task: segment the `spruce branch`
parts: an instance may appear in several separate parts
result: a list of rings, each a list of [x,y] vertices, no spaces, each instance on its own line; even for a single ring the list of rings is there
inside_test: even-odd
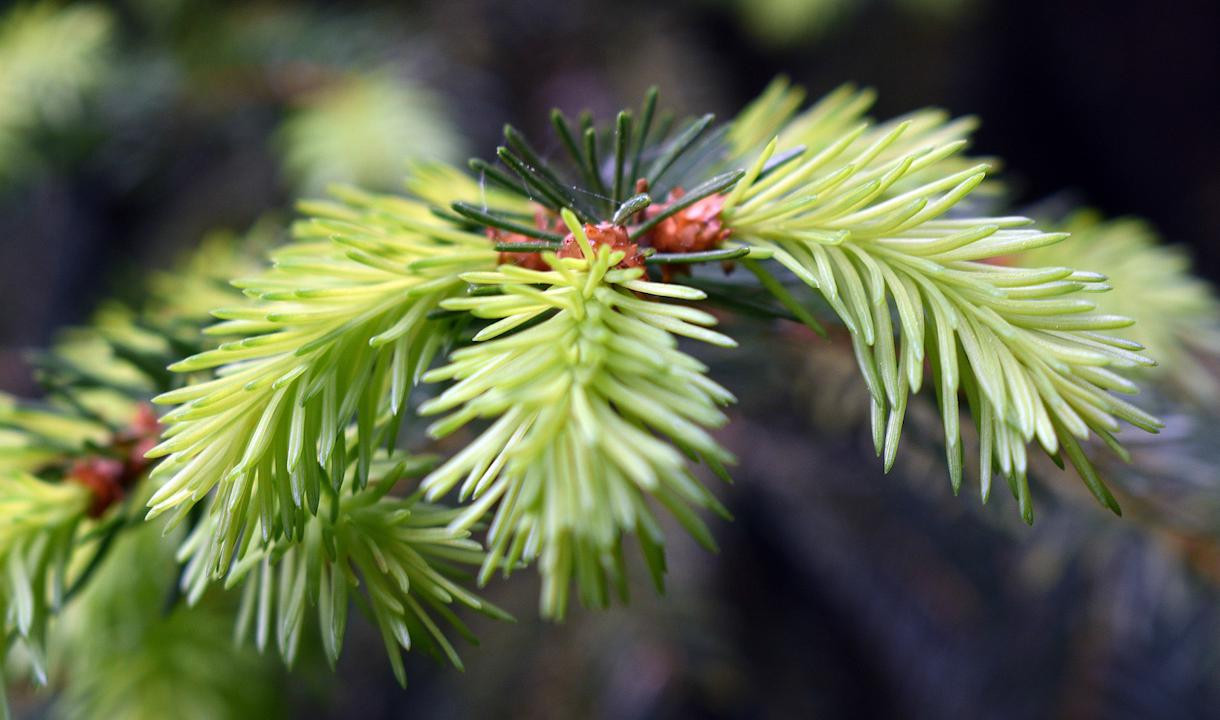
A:
[[[394,442],[410,389],[421,380],[453,383],[419,409],[424,414],[448,413],[429,428],[437,438],[479,419],[491,425],[421,483],[432,500],[455,490],[465,506],[447,527],[460,534],[491,517],[480,579],[537,559],[543,576],[542,614],[562,618],[573,580],[584,602],[601,606],[621,583],[622,535],[638,533],[655,574],[664,566],[649,496],[665,506],[701,541],[711,537],[691,508],[723,509],[691,474],[683,453],[721,472],[731,458],[706,432],[724,421],[719,409],[732,395],[706,377],[704,366],[675,347],[675,334],[731,347],[733,341],[709,329],[713,317],[684,303],[710,301],[756,314],[821,325],[763,261],[772,259],[819,292],[848,331],[872,395],[874,440],[888,467],[895,458],[909,394],[921,389],[928,361],[942,414],[953,486],[961,479],[960,396],[980,428],[983,496],[995,469],[1005,476],[1030,520],[1026,446],[1036,439],[1050,454],[1073,461],[1098,500],[1117,509],[1079,445],[1092,434],[1114,445],[1119,419],[1154,431],[1157,421],[1109,392],[1134,390],[1118,372],[1149,363],[1136,345],[1100,333],[1129,324],[1125,318],[1098,314],[1080,293],[1105,290],[1102,276],[1066,268],[1021,269],[986,262],[998,256],[1057,243],[1064,235],[1027,228],[1024,218],[969,216],[970,201],[987,177],[987,166],[962,156],[973,123],[928,110],[876,125],[863,116],[872,95],[845,87],[798,115],[800,92],[780,82],[732,123],[716,125],[711,116],[653,127],[656,93],[603,131],[583,114],[575,127],[558,111],[551,118],[568,158],[545,161],[521,133],[509,125],[495,163],[472,160],[473,178],[441,165],[417,165],[407,183],[409,198],[339,190],[336,202],[304,204],[295,242],[273,253],[273,269],[240,284],[251,301],[219,310],[212,333],[234,339],[173,366],[195,381],[158,399],[179,406],[167,414],[150,516],[172,511],[178,520],[206,497],[209,520],[198,527],[188,550],[194,581],[241,577],[259,557],[267,560],[263,578],[289,553],[307,554],[311,526],[333,520],[334,492],[365,493],[377,445]],[[694,277],[689,286],[655,281],[648,269],[659,266],[664,281],[702,263],[742,260],[756,282],[747,293]],[[447,365],[427,373],[431,359],[452,344]],[[292,656],[291,631],[280,649]]]
[[[50,483],[23,472],[0,472],[0,612],[3,618],[7,649],[17,639],[28,649],[35,680],[40,684],[46,684],[46,636],[49,616],[58,606],[67,587],[68,568],[76,545],[77,533],[90,502],[89,492],[84,485],[69,483]]]
[[[159,486],[150,503],[150,518],[171,510],[178,521],[216,487],[217,500],[208,504],[220,542],[207,544],[212,573],[223,577],[239,547],[245,552],[256,517],[263,543],[294,537],[317,510],[323,483],[338,484],[343,476],[347,426],[354,420],[359,484],[365,481],[374,446],[393,441],[410,390],[438,350],[456,339],[457,326],[471,315],[443,302],[464,293],[463,273],[490,269],[515,253],[495,250],[499,236],[531,216],[551,236],[562,224],[544,214],[572,205],[586,216],[647,210],[647,194],[638,193],[621,203],[583,191],[562,179],[564,171],[542,165],[529,143],[510,126],[498,154],[508,173],[481,162],[471,163],[483,174],[476,182],[437,165],[419,166],[407,186],[418,199],[370,195],[351,189],[338,191],[337,202],[303,204],[311,218],[296,225],[297,242],[274,252],[272,270],[238,284],[254,301],[215,312],[222,321],[207,332],[236,338],[172,366],[174,371],[195,374],[196,382],[157,397],[159,403],[179,405],[161,418],[168,430],[149,458],[163,458],[154,473]],[[599,187],[613,186],[613,176],[624,173],[635,125],[624,121],[603,137],[591,126],[584,128],[585,153],[579,157],[602,178]],[[703,118],[669,139],[659,133],[649,172],[655,176],[691,165],[686,155],[706,152],[704,132],[711,118]],[[620,146],[607,168],[591,161],[600,142]],[[706,262],[740,254],[715,254],[688,259]],[[728,188],[741,174],[736,172],[711,189]]]
[[[472,174],[440,164],[412,165],[404,197],[338,188],[333,201],[305,202],[291,242],[271,252],[272,268],[249,276],[222,246],[210,245],[185,275],[158,276],[151,308],[106,307],[91,328],[72,333],[37,362],[46,403],[0,400],[0,606],[8,636],[30,646],[41,664],[47,620],[70,596],[102,592],[123,547],[143,543],[150,527],[179,545],[169,615],[141,631],[146,642],[163,643],[122,670],[85,672],[79,699],[134,716],[126,697],[146,684],[168,699],[160,678],[187,673],[193,643],[206,664],[221,656],[207,602],[220,587],[241,591],[235,632],[292,664],[313,627],[331,664],[341,655],[350,603],[366,610],[382,635],[394,674],[405,681],[401,652],[420,646],[461,666],[449,633],[471,636],[458,614],[463,608],[506,617],[464,584],[475,566],[479,583],[536,562],[542,577],[540,612],[562,619],[572,590],[591,607],[626,593],[624,539],[635,534],[658,587],[665,568],[658,505],[706,547],[715,547],[701,512],[728,514],[695,473],[700,462],[722,478],[734,458],[712,436],[733,397],[678,340],[735,348],[703,302],[761,319],[800,322],[827,336],[822,320],[841,322],[870,394],[873,441],[888,470],[895,460],[910,397],[930,381],[939,407],[952,486],[962,484],[962,401],[978,429],[981,493],[986,501],[995,472],[1005,476],[1026,520],[1032,520],[1026,447],[1036,442],[1057,462],[1070,461],[1101,504],[1119,510],[1085,452],[1094,436],[1121,454],[1120,421],[1155,432],[1158,421],[1115,394],[1136,391],[1127,374],[1153,365],[1137,340],[1159,349],[1214,330],[1215,303],[1200,286],[1181,281],[1181,265],[1126,225],[1119,240],[1100,230],[1091,246],[1030,227],[1026,219],[981,213],[991,167],[963,154],[975,122],[927,109],[878,124],[866,116],[873,94],[846,85],[802,112],[803,92],[780,80],[730,123],[658,114],[656,90],[606,125],[551,115],[563,157],[551,160],[511,125],[493,161],[473,160]],[[394,450],[415,386],[441,385],[418,409],[434,439],[468,433],[472,439],[439,464]],[[290,126],[302,175],[311,176],[313,138],[329,120],[302,114]],[[1144,270],[1176,279],[1124,307],[1109,284],[1149,288]],[[168,411],[159,444],[144,456],[157,419],[136,409],[155,393]],[[403,104],[359,96],[334,101],[369,116]],[[1176,318],[1151,334],[1129,335],[1127,314]],[[128,507],[137,502],[158,520],[129,535]],[[824,312],[806,308],[801,282],[822,296]],[[730,281],[704,272],[711,262],[742,271]],[[222,672],[201,693],[235,680]]]
[[[1058,225],[1072,236],[1066,241],[1012,256],[1008,261],[1022,267],[1069,265],[1088,268],[1103,273],[1112,289],[1096,298],[1101,310],[1135,319],[1133,326],[1115,330],[1116,335],[1144,346],[1159,364],[1146,370],[1151,377],[1175,386],[1197,403],[1220,398],[1220,381],[1206,365],[1205,358],[1220,356],[1220,305],[1209,283],[1192,274],[1190,257],[1180,248],[1163,244],[1153,228],[1137,218],[1104,220],[1095,211],[1077,211]]]
[[[676,348],[675,334],[732,348],[734,341],[707,328],[715,319],[701,310],[642,299],[646,295],[696,301],[704,296],[700,290],[645,281],[639,268],[617,268],[627,253],[589,242],[591,226],[581,227],[573,214],[564,217],[583,249],[580,257],[543,256],[550,270],[538,271],[506,265],[495,271],[463,274],[465,281],[498,289],[495,294],[445,300],[441,305],[494,321],[475,336],[473,345],[454,351],[449,364],[424,375],[426,381],[452,380],[455,384],[420,408],[422,414],[450,413],[430,426],[432,436],[446,436],[476,418],[497,418],[491,427],[421,483],[429,497],[440,497],[456,487],[467,506],[451,527],[468,528],[494,510],[481,577],[484,582],[498,566],[508,572],[520,562],[538,560],[543,579],[541,614],[562,618],[573,578],[586,605],[605,606],[613,583],[622,589],[621,540],[625,533],[637,533],[658,585],[663,571],[660,532],[646,499],[650,496],[671,511],[702,544],[713,546],[710,533],[688,506],[724,509],[690,473],[682,451],[718,467],[733,460],[704,430],[726,421],[716,406],[732,401],[732,395],[705,376],[705,366]]]
[[[485,237],[445,226],[420,202],[341,190],[341,203],[315,203],[304,206],[316,216],[295,226],[298,241],[276,251],[272,270],[238,284],[257,302],[217,310],[221,322],[207,332],[239,337],[170,367],[177,372],[194,373],[219,367],[214,377],[159,396],[156,402],[180,405],[164,416],[165,438],[149,457],[166,457],[154,473],[161,486],[150,502],[150,517],[172,510],[179,519],[216,486],[220,500],[210,506],[223,540],[212,559],[214,573],[223,574],[251,516],[260,517],[264,541],[292,534],[317,507],[324,482],[337,487],[345,475],[345,429],[356,420],[360,486],[364,484],[375,444],[394,439],[386,424],[401,416],[409,389],[437,351],[450,340],[451,325],[428,317],[441,300],[462,291],[456,274],[473,267],[490,267],[496,256]]]
[[[855,108],[825,101],[792,122],[808,145],[800,159],[759,180],[757,171],[778,146],[772,140],[724,205],[724,221],[737,239],[773,251],[775,260],[822,294],[852,334],[853,345],[871,393],[874,443],[889,468],[896,453],[908,396],[922,387],[925,360],[930,361],[943,418],[951,480],[955,491],[961,483],[961,450],[958,397],[963,390],[981,436],[980,471],[982,496],[987,497],[994,468],[1007,478],[1027,521],[1033,521],[1026,474],[1026,445],[1036,439],[1048,454],[1067,456],[1100,502],[1117,512],[1119,507],[1095,473],[1079,444],[1093,433],[1115,446],[1119,419],[1153,432],[1160,423],[1110,391],[1135,392],[1135,386],[1118,373],[1151,363],[1135,344],[1103,333],[1132,324],[1127,318],[1093,312],[1095,305],[1080,293],[1106,290],[1102,275],[1058,267],[1023,269],[992,264],[994,258],[1055,244],[1067,235],[1028,228],[1025,218],[961,217],[951,214],[985,178],[987,166],[979,164],[960,169],[958,131],[909,121],[841,132],[843,113],[854,114]],[[904,140],[913,129],[919,137]]]
[[[44,407],[5,398],[0,405],[0,448],[0,519],[8,523],[0,534],[0,562],[7,584],[0,588],[0,600],[13,623],[10,634],[31,646],[39,677],[45,677],[43,641],[49,616],[79,591],[85,606],[77,616],[101,611],[120,615],[133,634],[115,641],[128,649],[128,661],[95,668],[88,661],[110,657],[98,647],[78,662],[68,662],[75,680],[62,708],[67,714],[79,713],[87,702],[121,709],[124,714],[156,716],[166,700],[168,678],[185,693],[199,690],[203,715],[230,706],[206,695],[235,680],[230,674],[180,676],[185,658],[236,652],[223,634],[216,635],[217,622],[235,622],[203,596],[213,579],[214,557],[225,536],[214,531],[223,513],[208,513],[186,538],[163,518],[145,525],[97,504],[96,476],[124,456],[132,462],[131,491],[139,505],[157,491],[158,481],[144,482],[143,438],[116,444],[125,435],[94,407],[131,408],[174,378],[140,373],[148,364],[134,361],[135,349],[161,359],[153,367],[164,367],[177,343],[186,343],[193,326],[196,352],[209,342],[200,332],[209,302],[219,298],[231,304],[236,294],[215,283],[214,273],[228,274],[243,263],[233,261],[231,238],[217,236],[208,241],[182,276],[158,275],[150,306],[138,313],[116,305],[100,315],[96,325],[73,331],[43,359],[44,381],[55,375],[53,402]],[[338,486],[320,483],[320,515],[303,518],[294,532],[265,541],[257,513],[247,516],[235,570],[223,578],[229,587],[244,585],[237,629],[243,636],[253,625],[262,650],[272,632],[286,661],[296,660],[307,607],[317,606],[323,648],[333,664],[341,648],[350,588],[364,585],[363,600],[386,639],[396,675],[403,676],[400,652],[414,644],[461,663],[441,628],[446,623],[468,638],[471,634],[448,606],[455,602],[503,619],[504,613],[461,587],[461,565],[478,565],[484,555],[466,531],[448,530],[454,512],[389,494],[397,482],[433,466],[423,459],[374,454],[365,470],[355,438],[359,423],[344,429]],[[155,595],[151,619],[120,612],[109,595],[125,550],[147,553],[149,530],[156,549],[181,543],[181,591],[190,608],[180,607],[173,593],[162,619],[166,588],[178,584],[177,572],[163,573],[147,565],[137,584]],[[147,685],[145,693],[132,695],[133,685]],[[210,507],[219,502],[214,492],[206,500]],[[88,649],[79,631],[74,642]],[[47,480],[26,473],[37,469]]]
[[[457,512],[421,502],[417,493],[404,498],[389,494],[398,482],[432,465],[397,453],[374,460],[371,481],[361,487],[352,456],[340,487],[326,490],[318,513],[308,518],[295,534],[267,543],[252,542],[243,549],[224,583],[227,588],[242,587],[236,630],[239,640],[252,635],[260,652],[274,640],[284,661],[291,667],[297,656],[310,607],[316,607],[316,624],[326,657],[332,666],[341,654],[351,592],[363,585],[362,603],[380,630],[396,678],[405,685],[401,653],[418,646],[461,667],[461,660],[434,615],[469,640],[474,637],[449,606],[458,604],[500,619],[510,619],[504,612],[460,586],[460,565],[478,565],[484,558],[481,546],[469,538],[469,530],[449,527]],[[198,603],[211,581],[212,548],[224,538],[214,529],[219,517],[214,513],[197,526],[180,548],[179,558],[187,563],[181,584],[190,605]],[[246,538],[261,538],[260,528],[248,528]]]

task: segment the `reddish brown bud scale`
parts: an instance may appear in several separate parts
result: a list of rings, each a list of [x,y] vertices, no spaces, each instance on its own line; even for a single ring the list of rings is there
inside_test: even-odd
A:
[[[687,253],[707,251],[715,248],[729,236],[730,230],[724,226],[720,216],[726,197],[720,194],[714,194],[700,200],[661,221],[649,234],[651,246],[661,253]],[[646,217],[655,217],[686,194],[681,188],[675,188],[669,195],[665,204],[648,208],[645,212]]]
[[[89,518],[98,518],[123,495],[123,486],[121,482],[125,468],[124,463],[110,458],[94,457],[77,461],[68,473],[68,479],[83,485],[90,490],[92,497],[88,511]]]
[[[127,464],[137,474],[145,469],[150,462],[143,456],[157,444],[161,428],[152,406],[148,404],[141,404],[137,409],[137,413],[130,426],[116,435],[116,445],[129,447]]]
[[[140,405],[131,424],[114,435],[111,446],[122,459],[96,456],[82,459],[75,462],[67,474],[67,479],[85,486],[93,496],[88,512],[90,518],[98,518],[115,503],[121,500],[127,489],[137,481],[149,467],[150,461],[143,456],[155,446],[161,429],[152,406]]]
[[[730,235],[730,230],[724,226],[720,216],[725,200],[725,195],[715,194],[702,199],[661,221],[644,236],[644,243],[661,253],[692,253],[715,249]],[[618,268],[643,267],[644,258],[639,245],[631,240],[625,227],[607,222],[584,225],[585,233],[594,249],[606,244],[614,251],[622,251],[625,256]],[[549,269],[538,251],[522,252],[500,251],[499,262],[542,271]],[[489,227],[486,232],[489,239],[500,244],[533,242],[534,238]],[[683,188],[675,188],[669,195],[666,202],[648,207],[639,214],[645,221],[658,215],[685,195]],[[540,209],[535,214],[535,226],[550,232],[562,232],[563,222],[552,214]],[[573,234],[567,233],[556,256],[563,258],[581,258],[583,251]],[[685,266],[665,265],[660,269],[667,282],[675,273],[690,272]],[[647,192],[647,182],[642,177],[635,184],[636,193]]]
[[[612,251],[623,251],[624,257],[616,267],[623,268],[644,267],[644,258],[637,244],[631,241],[624,226],[603,222],[596,225],[584,224],[584,232],[594,250],[604,245],[609,246]],[[573,234],[569,233],[565,238],[557,256],[563,258],[580,258],[584,256],[579,242]]]
[[[661,221],[647,233],[645,238],[648,244],[658,252],[675,254],[699,252],[715,249],[730,235],[730,230],[725,228],[720,216],[726,197],[721,194],[714,194],[697,201]],[[670,192],[665,203],[653,205],[643,211],[645,220],[656,217],[685,195],[685,191],[679,187]],[[669,283],[676,274],[690,274],[690,267],[685,265],[666,264],[661,266],[662,280]],[[731,271],[732,265],[725,264],[726,273]]]

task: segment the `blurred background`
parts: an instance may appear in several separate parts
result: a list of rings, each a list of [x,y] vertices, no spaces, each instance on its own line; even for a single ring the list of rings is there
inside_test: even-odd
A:
[[[664,105],[728,119],[780,72],[819,96],[847,80],[878,89],[878,118],[932,105],[982,118],[972,153],[1002,159],[1009,203],[1018,208],[1090,206],[1109,216],[1138,215],[1193,256],[1200,276],[1220,280],[1220,5],[1208,0],[1148,3],[1089,0],[688,0],[673,3],[597,0],[441,0],[407,3],[132,1],[104,3],[23,3],[0,14],[0,391],[34,394],[27,350],[46,346],[64,326],[85,321],[102,298],[138,299],[144,275],[173,265],[212,231],[275,227],[290,218],[293,201],[341,180],[384,191],[397,189],[407,159],[491,156],[505,121],[545,137],[550,108],[590,109],[602,120],[659,84]],[[254,675],[268,707],[292,717],[602,717],[607,718],[902,717],[1075,718],[1213,717],[1220,698],[1220,455],[1210,436],[1216,411],[1155,382],[1141,402],[1169,421],[1165,434],[1136,444],[1134,464],[1111,468],[1129,517],[1112,518],[1052,466],[1037,485],[1038,521],[1030,530],[1001,492],[983,509],[972,490],[955,499],[946,480],[934,408],[914,408],[896,470],[883,477],[867,436],[866,398],[845,337],[823,342],[782,327],[780,337],[728,321],[743,350],[734,357],[709,357],[716,377],[743,399],[722,439],[740,458],[735,485],[721,488],[736,521],[714,525],[721,552],[711,556],[671,532],[669,594],[659,599],[640,581],[630,607],[577,612],[560,627],[536,621],[536,579],[526,572],[488,593],[520,619],[511,627],[475,621],[483,645],[465,650],[465,674],[411,656],[406,691],[397,688],[372,629],[354,626],[335,679],[320,665]],[[49,696],[28,703],[31,717],[51,711]]]

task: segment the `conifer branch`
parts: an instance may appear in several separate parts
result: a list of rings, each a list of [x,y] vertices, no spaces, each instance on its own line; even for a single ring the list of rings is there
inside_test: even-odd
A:
[[[367,609],[382,635],[396,676],[405,679],[400,651],[419,645],[461,666],[443,625],[469,637],[457,608],[505,616],[462,585],[464,567],[479,566],[478,581],[536,562],[542,575],[541,614],[562,619],[574,584],[583,603],[599,607],[626,590],[622,541],[635,534],[658,587],[665,567],[658,504],[705,546],[715,546],[700,511],[728,514],[695,474],[699,462],[721,478],[734,457],[712,436],[733,397],[678,340],[735,348],[700,302],[754,317],[798,321],[821,333],[821,318],[842,322],[871,395],[873,441],[888,470],[895,460],[909,398],[929,381],[939,404],[952,487],[961,487],[963,399],[979,432],[981,493],[986,500],[996,471],[1006,478],[1026,520],[1032,520],[1026,447],[1035,441],[1058,462],[1070,461],[1101,504],[1119,510],[1085,453],[1093,436],[1120,452],[1120,422],[1156,432],[1158,421],[1115,394],[1136,391],[1128,372],[1152,365],[1135,336],[1159,346],[1215,324],[1215,302],[1196,285],[1182,284],[1144,297],[1182,322],[1160,333],[1116,338],[1131,322],[1106,310],[1107,265],[1116,283],[1129,268],[1103,252],[1059,255],[1066,233],[1034,230],[1026,219],[980,213],[991,167],[963,154],[974,122],[929,109],[877,124],[865,116],[873,95],[845,86],[801,112],[803,92],[780,79],[733,121],[719,124],[710,115],[679,122],[656,110],[656,90],[608,127],[551,115],[565,158],[549,161],[512,126],[492,162],[472,160],[473,175],[438,163],[413,165],[405,197],[336,189],[333,201],[304,203],[290,243],[271,252],[272,268],[236,282],[242,301],[222,281],[239,274],[212,245],[185,277],[159,276],[152,309],[106,308],[92,329],[74,333],[38,361],[48,399],[42,406],[0,398],[0,606],[7,632],[41,654],[47,618],[77,588],[85,596],[129,522],[118,501],[133,494],[180,544],[178,592],[196,609],[213,585],[241,590],[238,634],[294,663],[306,631],[316,625],[330,663],[340,656],[350,600]],[[472,440],[438,465],[394,450],[415,385],[446,384],[417,408],[436,439],[473,425]],[[1129,232],[1119,252],[1179,272],[1176,262]],[[155,393],[167,411],[159,444],[143,453],[158,419],[136,410]],[[749,271],[731,283],[698,273],[709,261]],[[816,289],[829,309],[815,317],[792,288]],[[799,281],[789,285],[772,272],[778,265]],[[94,696],[122,704],[95,684]]]

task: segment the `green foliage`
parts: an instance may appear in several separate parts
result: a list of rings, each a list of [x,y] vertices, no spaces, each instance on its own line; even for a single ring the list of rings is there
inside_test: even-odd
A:
[[[211,313],[215,308],[234,302],[239,295],[231,284],[231,279],[256,272],[260,269],[262,256],[270,247],[279,244],[279,220],[273,216],[264,216],[241,236],[228,231],[216,231],[209,233],[179,266],[171,270],[151,272],[148,279],[148,299],[141,309],[145,323],[153,325],[160,334],[170,333],[180,343],[202,343],[201,327],[211,319]]]
[[[976,119],[969,116],[953,119],[944,111],[932,108],[917,110],[880,123],[865,114],[875,102],[876,92],[846,84],[832,91],[805,110],[798,113],[806,94],[803,88],[791,85],[785,77],[779,77],[734,119],[729,135],[732,152],[744,164],[774,138],[781,157],[792,159],[792,154],[803,148],[802,158],[806,160],[826,151],[837,152],[840,145],[847,143],[856,151],[876,145],[876,155],[871,161],[879,164],[922,153],[923,159],[889,181],[881,191],[881,197],[888,197],[951,174],[972,169],[977,172],[984,163],[990,169],[997,162],[989,158],[985,163],[962,154],[978,124]],[[972,192],[993,193],[999,189],[995,180],[985,179]],[[968,197],[959,198],[958,203],[970,202]]]
[[[558,110],[551,119],[566,157],[547,163],[519,131],[507,126],[497,165],[472,160],[477,180],[440,165],[416,166],[405,198],[339,190],[336,202],[306,203],[294,242],[273,253],[273,269],[238,284],[252,300],[219,310],[209,334],[233,338],[172,367],[195,381],[158,399],[179,406],[167,414],[150,516],[172,511],[179,520],[206,497],[208,509],[189,546],[196,589],[210,577],[234,582],[264,558],[296,557],[260,573],[265,586],[281,573],[281,651],[292,658],[302,601],[282,590],[308,566],[332,493],[365,493],[377,445],[394,443],[413,386],[422,380],[452,383],[419,411],[448,414],[429,429],[438,438],[484,418],[491,424],[420,485],[435,500],[455,490],[464,507],[445,527],[457,538],[491,516],[480,580],[537,559],[543,578],[542,613],[562,618],[573,580],[586,604],[606,604],[613,587],[623,592],[621,540],[637,533],[658,583],[662,567],[661,538],[647,498],[656,499],[708,546],[712,538],[692,508],[722,509],[690,472],[684,454],[721,473],[730,456],[705,432],[725,420],[717,407],[732,397],[673,343],[677,334],[731,347],[732,341],[706,328],[714,318],[685,304],[707,299],[698,289],[654,282],[624,263],[652,265],[742,259],[785,316],[818,326],[800,300],[760,263],[770,258],[820,293],[848,331],[871,393],[874,440],[888,467],[894,461],[909,395],[921,389],[927,360],[942,413],[951,479],[956,490],[962,475],[959,397],[963,392],[982,439],[979,461],[985,499],[994,470],[1006,476],[1027,520],[1032,519],[1025,447],[1032,442],[1074,463],[1099,501],[1118,510],[1080,445],[1093,434],[1114,445],[1120,419],[1154,431],[1158,422],[1108,391],[1135,389],[1119,372],[1150,363],[1135,344],[1100,333],[1129,324],[1128,319],[1096,313],[1081,293],[1106,290],[1101,276],[1064,267],[1027,269],[991,264],[993,258],[1059,242],[1065,235],[1030,229],[1023,218],[970,216],[971,193],[984,184],[987,166],[961,156],[974,122],[926,110],[878,125],[864,117],[872,93],[844,87],[800,114],[801,91],[779,80],[733,123],[717,126],[710,115],[673,126],[656,114],[656,92],[603,131],[584,116],[574,128]],[[717,215],[732,237],[707,250],[685,254],[648,247],[663,223],[703,201],[723,203]],[[585,235],[598,221],[619,227],[624,245],[603,247]],[[499,251],[541,253],[542,271],[505,263]],[[449,364],[425,374],[434,357],[453,344]],[[374,601],[374,612],[389,639],[398,635]],[[686,194],[661,206],[653,200],[678,187]],[[304,595],[315,600],[326,594],[311,577]]]
[[[81,112],[85,95],[99,83],[107,69],[106,56],[112,21],[109,13],[100,6],[82,4],[61,8],[58,3],[44,1],[14,6],[0,21],[0,181],[10,177],[20,168],[36,159],[29,146],[29,133],[38,127],[61,125]]]
[[[19,640],[29,652],[35,679],[41,684],[46,682],[46,640],[48,616],[60,603],[66,591],[68,568],[90,496],[82,485],[45,482],[24,472],[7,472],[0,476],[0,608],[3,618],[7,652],[13,640]]]
[[[39,404],[0,395],[0,579],[0,598],[10,639],[22,641],[37,681],[46,682],[46,641],[48,621],[74,596],[87,589],[100,568],[112,566],[108,556],[122,532],[132,526],[127,503],[118,503],[96,518],[90,511],[96,499],[90,488],[71,477],[77,463],[125,460],[128,429],[151,394],[169,387],[172,377],[164,368],[175,356],[203,348],[198,323],[217,294],[203,291],[244,264],[232,240],[217,237],[206,244],[206,261],[192,264],[190,282],[171,282],[161,276],[161,285],[138,311],[117,303],[106,304],[89,326],[67,330],[50,351],[35,358],[39,380],[48,394]],[[127,490],[145,499],[148,493],[138,486]],[[162,541],[159,529],[150,533],[155,547]],[[87,679],[72,687],[85,687]],[[145,670],[157,668],[156,660]]]
[[[104,302],[87,325],[62,331],[50,351],[34,357],[39,384],[47,391],[50,410],[58,412],[64,429],[74,426],[84,435],[71,444],[82,451],[86,441],[102,445],[109,431],[118,430],[130,423],[139,406],[147,403],[151,395],[177,385],[177,378],[165,368],[177,358],[212,347],[216,343],[200,332],[214,307],[240,297],[228,283],[231,277],[254,269],[253,254],[269,243],[267,224],[259,224],[242,239],[226,233],[212,233],[179,269],[151,273],[145,298],[136,306],[113,300]],[[18,428],[31,429],[29,416],[11,423]]]
[[[298,192],[306,195],[319,193],[331,183],[352,183],[371,189],[389,189],[397,186],[410,160],[452,160],[459,156],[461,144],[437,99],[425,88],[400,80],[387,71],[342,78],[300,98],[295,109],[281,127],[278,138],[284,159],[284,167]]]
[[[86,408],[86,403],[129,421],[135,407],[124,401],[97,403],[97,388],[85,388],[79,393],[57,394],[46,405],[23,402],[0,394],[0,606],[10,644],[18,639],[26,650],[36,682],[43,685],[47,679],[45,647],[48,621],[61,607],[71,589],[91,572],[83,562],[103,552],[117,520],[112,517],[102,523],[86,517],[93,500],[89,488],[65,477],[73,462],[87,457],[108,444],[114,431],[105,416]]]
[[[217,599],[188,608],[180,604],[167,607],[167,590],[173,587],[177,574],[173,543],[181,533],[165,537],[163,523],[148,523],[137,526],[117,539],[104,564],[88,587],[63,615],[52,634],[52,652],[56,673],[68,681],[53,707],[54,715],[65,718],[129,718],[136,720],[173,717],[203,720],[276,716],[277,680],[273,667],[250,649],[236,646],[230,639],[234,616],[230,607]]]
[[[224,626],[235,627],[240,638],[253,630],[260,651],[274,631],[283,658],[291,664],[297,656],[308,606],[316,606],[321,643],[331,663],[340,655],[351,590],[382,630],[396,675],[404,681],[400,650],[419,646],[461,663],[436,618],[468,638],[471,634],[448,606],[455,602],[504,619],[504,613],[459,587],[460,565],[481,564],[484,555],[467,531],[448,528],[455,512],[389,494],[401,478],[425,471],[433,462],[396,455],[386,458],[340,437],[329,475],[320,469],[312,485],[292,487],[297,503],[313,502],[317,514],[302,514],[288,534],[263,535],[258,514],[249,514],[235,570],[224,578],[229,587],[245,585],[236,614],[207,593],[226,537],[215,526],[237,515],[218,509],[203,516],[188,535],[162,521],[131,527],[125,514],[110,512],[97,522],[84,518],[91,498],[88,488],[62,477],[72,460],[105,452],[115,431],[98,408],[134,410],[136,399],[168,387],[173,378],[140,371],[160,368],[184,346],[201,351],[208,341],[199,333],[208,303],[236,297],[214,281],[246,265],[228,235],[210,238],[182,272],[154,276],[149,306],[138,313],[114,304],[91,326],[73,331],[41,362],[55,402],[44,409],[8,400],[0,409],[0,421],[9,427],[1,456],[10,472],[4,476],[0,564],[6,583],[0,590],[10,632],[27,642],[41,678],[47,620],[65,596],[83,588],[87,594],[63,622],[61,670],[72,678],[58,709],[67,717],[81,717],[103,708],[117,717],[164,717],[176,703],[188,703],[193,717],[242,717],[269,699],[266,691],[235,691],[268,671],[260,660],[234,647]],[[158,477],[134,490],[142,503],[158,490]],[[184,569],[179,582],[172,547],[178,541]],[[174,587],[180,583],[188,607],[175,604]],[[38,469],[54,479],[47,482],[19,471]],[[206,502],[214,507],[226,499],[213,493]],[[246,242],[259,244],[257,232]]]
[[[106,426],[94,420],[60,408],[24,403],[8,395],[0,394],[0,473],[19,471],[31,472],[60,460],[82,453],[88,445],[104,442],[109,433]]]

